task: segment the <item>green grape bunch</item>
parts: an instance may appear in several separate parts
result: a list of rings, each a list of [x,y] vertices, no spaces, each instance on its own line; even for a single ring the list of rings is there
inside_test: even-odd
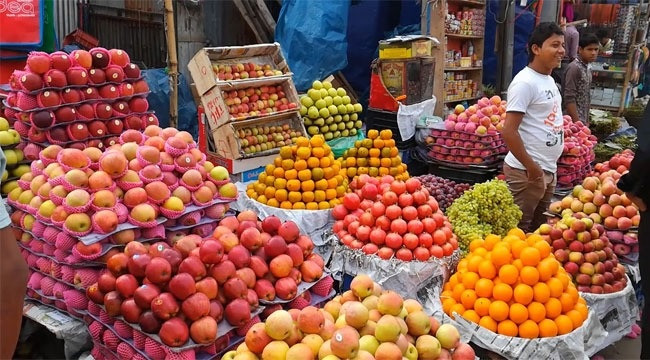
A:
[[[467,251],[471,241],[484,238],[487,234],[493,234],[505,236],[509,230],[517,226],[522,216],[522,212],[514,202],[513,197],[504,181],[495,179],[487,182],[474,185],[471,189],[464,192],[447,210],[447,217],[453,226],[454,232],[459,238],[459,246],[463,251]]]

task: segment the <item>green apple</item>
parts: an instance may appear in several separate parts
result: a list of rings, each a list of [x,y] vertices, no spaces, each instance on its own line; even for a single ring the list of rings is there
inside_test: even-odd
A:
[[[9,130],[9,123],[7,119],[3,117],[0,117],[0,131],[5,131]]]

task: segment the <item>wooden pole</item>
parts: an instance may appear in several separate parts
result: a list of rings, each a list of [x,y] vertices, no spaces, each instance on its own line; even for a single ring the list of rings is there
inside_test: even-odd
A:
[[[174,13],[172,0],[165,0],[164,2],[166,19],[166,25],[168,56],[168,72],[170,83],[170,126],[177,129],[178,113],[178,65],[176,45],[176,38],[174,20]]]

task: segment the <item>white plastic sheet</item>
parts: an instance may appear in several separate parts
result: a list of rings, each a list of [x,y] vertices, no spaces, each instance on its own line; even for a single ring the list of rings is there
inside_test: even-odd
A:
[[[419,122],[421,117],[426,116],[432,116],[436,103],[436,97],[432,98],[419,103],[409,105],[405,105],[400,102],[397,115],[397,124],[403,141],[410,139],[415,135],[416,127]]]

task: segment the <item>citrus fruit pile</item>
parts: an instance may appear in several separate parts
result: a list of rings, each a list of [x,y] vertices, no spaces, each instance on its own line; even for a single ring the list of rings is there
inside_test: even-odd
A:
[[[406,164],[403,164],[391,130],[380,130],[370,129],[366,139],[356,141],[354,147],[347,150],[343,155],[341,159],[341,174],[346,176],[351,179],[359,175],[367,174],[373,177],[381,177],[387,175],[393,176],[396,180],[400,180],[404,181],[409,178]]]
[[[326,144],[323,135],[317,135],[309,139],[302,137],[298,138],[293,146],[283,146],[272,164],[267,165],[265,171],[260,174],[257,181],[249,185],[247,189],[247,196],[265,205],[287,209],[296,209],[319,210],[332,208],[339,203],[346,190],[345,177],[339,173],[340,165],[334,158],[331,148]]]
[[[445,285],[441,297],[443,309],[450,316],[456,313],[464,318],[501,335],[526,338],[552,337],[569,333],[580,326],[587,319],[588,311],[585,301],[579,294],[570,277],[551,254],[551,247],[541,236],[534,234],[528,237],[519,229],[512,229],[503,239],[495,235],[489,235],[483,240],[474,240],[470,245],[470,253],[459,262],[457,271]]]

